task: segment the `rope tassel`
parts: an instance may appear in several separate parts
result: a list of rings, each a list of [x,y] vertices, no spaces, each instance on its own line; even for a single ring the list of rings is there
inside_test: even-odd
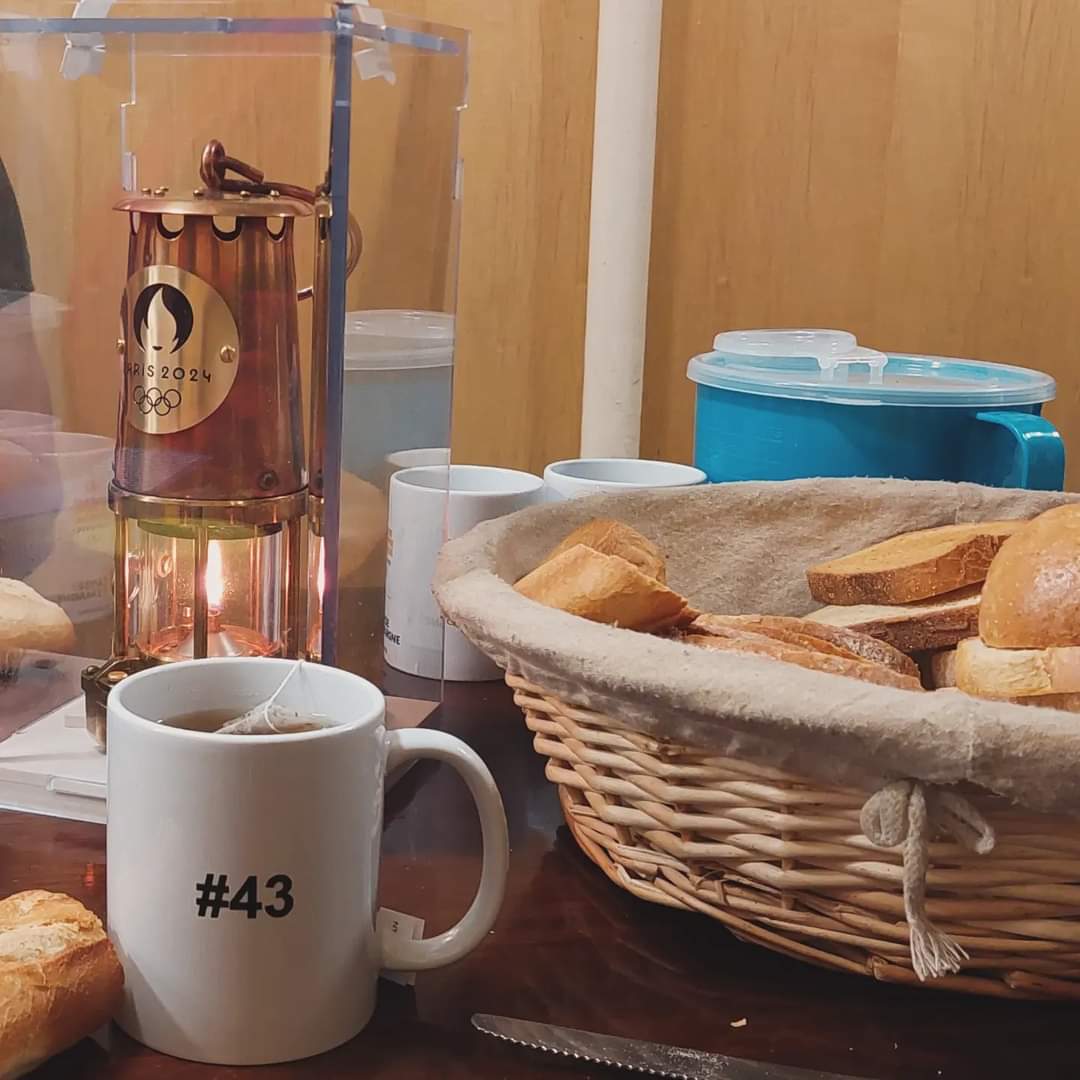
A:
[[[894,781],[866,800],[859,817],[864,835],[876,846],[889,849],[903,844],[903,894],[905,914],[910,934],[910,951],[913,968],[920,981],[959,972],[968,955],[960,945],[930,922],[926,909],[927,874],[929,867],[929,843],[934,830],[944,830],[968,850],[982,855],[994,849],[995,837],[990,825],[967,799],[954,792],[925,789],[922,784],[910,781]]]

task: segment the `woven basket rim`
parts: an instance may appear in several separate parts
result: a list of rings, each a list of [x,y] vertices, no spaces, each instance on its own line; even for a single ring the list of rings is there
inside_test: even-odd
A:
[[[956,521],[998,517],[1007,503],[1022,517],[1080,497],[1071,494],[1004,491],[971,485],[887,480],[813,480],[719,485],[683,492],[639,492],[536,507],[485,523],[443,548],[436,577],[436,595],[448,619],[507,671],[545,686],[571,704],[617,715],[631,727],[667,740],[739,755],[826,782],[871,789],[896,776],[943,784],[967,781],[1041,811],[1080,812],[1080,722],[1070,713],[974,699],[957,692],[915,693],[810,670],[761,657],[696,649],[673,641],[596,624],[538,604],[517,594],[510,582],[537,563],[553,540],[597,516],[647,520],[680,499],[699,513],[712,512],[729,497],[779,498],[794,507],[807,498],[909,500],[946,496],[957,509]],[[823,716],[813,703],[840,686],[845,688],[843,708]],[[768,689],[782,665],[787,710],[780,716]],[[748,681],[758,688],[758,696],[747,691]]]

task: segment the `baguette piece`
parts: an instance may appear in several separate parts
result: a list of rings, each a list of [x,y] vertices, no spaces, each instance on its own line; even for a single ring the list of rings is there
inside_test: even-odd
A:
[[[848,677],[885,686],[918,691],[924,689],[918,678],[899,673],[881,664],[829,655],[746,631],[731,630],[722,632],[718,630],[708,634],[689,634],[682,638],[685,643],[699,647],[759,655],[810,669]]]
[[[989,646],[979,638],[970,638],[959,643],[956,655],[956,684],[959,689],[975,696],[1002,699],[1080,692],[1080,646],[1052,647],[1041,649],[1005,649]]]
[[[690,628],[691,632],[702,630],[708,632],[717,627],[722,627],[746,630],[817,651],[852,659],[882,664],[902,674],[918,676],[918,667],[912,659],[888,643],[861,632],[794,617],[756,615],[726,616],[707,614],[699,617]]]
[[[1057,646],[1080,646],[1080,505],[1072,504],[1054,508],[1038,516],[1005,542],[992,564],[984,588],[979,621],[980,638],[989,646],[1024,649]]]
[[[903,534],[848,555],[810,568],[806,573],[810,591],[817,601],[827,604],[897,604],[934,597],[983,581],[992,560],[1006,539],[1024,525],[1025,521],[1004,521],[957,524]]]
[[[593,621],[635,630],[650,632],[688,624],[697,616],[685,599],[620,556],[604,554],[579,543],[540,565],[514,585],[517,591],[532,600]]]
[[[544,561],[555,558],[576,545],[581,544],[604,554],[621,556],[651,577],[662,583],[666,582],[666,560],[659,548],[640,533],[623,523],[608,519],[595,519],[575,530],[550,552]]]
[[[123,971],[99,919],[72,897],[40,890],[17,893],[0,901],[0,1077],[18,1077],[88,1035],[107,1022],[118,1005],[123,985]]]
[[[814,622],[861,632],[887,643],[905,653],[951,648],[960,641],[977,634],[980,608],[980,585],[975,585],[933,599],[901,605],[871,605],[829,606],[810,613],[806,618]]]

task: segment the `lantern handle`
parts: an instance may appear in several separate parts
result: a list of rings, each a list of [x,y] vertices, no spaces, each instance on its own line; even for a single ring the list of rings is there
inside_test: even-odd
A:
[[[255,166],[228,155],[221,141],[213,138],[204,146],[200,166],[200,176],[209,191],[236,194],[248,193],[252,195],[289,197],[313,206],[318,198],[328,193],[328,182],[313,190],[291,184],[266,181],[264,173]],[[349,211],[349,249],[346,264],[346,277],[351,276],[359,262],[363,246],[363,233],[355,217]],[[313,285],[298,290],[298,299],[310,299],[314,292]],[[231,171],[244,179],[237,180],[226,176]]]

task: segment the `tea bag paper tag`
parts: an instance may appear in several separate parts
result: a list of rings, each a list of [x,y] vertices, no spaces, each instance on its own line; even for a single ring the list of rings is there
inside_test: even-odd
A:
[[[402,936],[410,940],[420,940],[423,936],[424,920],[413,916],[385,908],[380,908],[376,914],[376,936],[381,939],[384,935],[393,936]],[[414,985],[416,980],[416,972],[403,972],[383,971],[380,977],[401,985]]]

